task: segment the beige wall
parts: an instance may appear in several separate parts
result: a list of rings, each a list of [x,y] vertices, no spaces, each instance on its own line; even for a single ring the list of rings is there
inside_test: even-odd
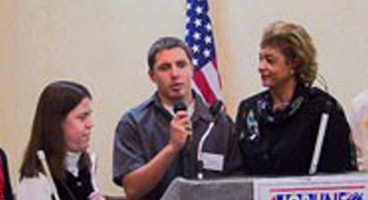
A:
[[[38,96],[45,85],[54,80],[65,79],[77,81],[85,84],[94,94],[94,113],[95,125],[91,150],[98,154],[99,160],[98,182],[102,191],[111,194],[122,193],[120,189],[111,183],[111,169],[112,141],[114,129],[121,115],[130,108],[147,98],[155,89],[147,77],[146,53],[149,46],[158,36],[169,35],[184,37],[185,0],[98,0],[94,1],[70,0],[20,0],[12,1],[0,0],[0,83],[2,87],[0,97],[0,145],[7,151],[10,162],[13,185],[17,188],[18,171],[24,149],[27,142]],[[289,0],[268,1],[264,0],[253,1],[249,0],[210,0],[219,64],[224,85],[223,89],[227,107],[231,116],[235,115],[238,102],[243,98],[261,90],[259,79],[257,72],[258,46],[261,30],[270,22],[281,19],[295,21],[304,25],[311,33],[319,52],[320,73],[326,78],[331,93],[340,100],[346,110],[350,110],[349,102],[354,95],[368,88],[367,75],[368,69],[368,29],[366,25],[368,5],[364,0],[347,1],[343,0],[311,0],[307,1]]]

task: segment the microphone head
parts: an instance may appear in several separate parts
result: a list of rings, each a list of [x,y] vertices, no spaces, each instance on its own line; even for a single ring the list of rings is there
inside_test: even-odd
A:
[[[174,104],[173,109],[174,113],[177,113],[179,111],[186,111],[187,109],[187,105],[182,101],[176,101]]]
[[[41,160],[45,160],[46,158],[45,152],[42,150],[38,150],[37,153],[38,158]]]
[[[218,100],[214,105],[210,106],[210,112],[214,117],[222,110],[223,104],[221,100]]]

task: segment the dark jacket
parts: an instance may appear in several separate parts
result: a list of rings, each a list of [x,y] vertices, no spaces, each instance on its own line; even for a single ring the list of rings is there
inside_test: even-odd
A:
[[[91,174],[89,169],[84,169],[86,170],[81,170],[78,176],[79,177],[76,177],[72,174],[70,172],[66,171],[66,176],[64,180],[56,180],[55,182],[58,192],[58,194],[61,200],[88,200],[88,197],[94,190],[92,185]]]
[[[3,174],[4,180],[3,184],[4,186],[4,190],[5,200],[14,200],[13,193],[9,176],[8,166],[7,159],[5,152],[0,148],[0,156],[1,160],[0,164],[2,164],[1,168],[3,169]]]
[[[317,88],[311,88],[298,85],[296,89],[291,103],[284,109],[273,113],[271,96],[269,91],[265,91],[247,99],[241,102],[238,111],[236,122],[237,129],[239,133],[241,150],[244,161],[244,169],[247,174],[258,175],[299,175],[308,174],[314,150],[322,113],[328,113],[329,117],[325,136],[320,156],[317,172],[344,172],[351,171],[356,169],[355,156],[355,152],[352,144],[350,140],[350,129],[344,113],[341,107],[333,97]]]
[[[214,178],[229,175],[237,174],[241,172],[241,159],[236,136],[235,126],[227,115],[221,112],[215,117],[210,113],[209,109],[201,100],[199,96],[195,95],[195,106],[193,115],[191,119],[193,131],[192,139],[190,140],[191,148],[183,148],[179,154],[174,160],[163,176],[161,180],[151,192],[142,199],[159,199],[173,179],[180,176],[187,178],[191,178],[196,177],[199,167],[196,162],[197,149],[199,141],[208,128],[211,122],[215,122],[214,128],[204,143],[202,151],[214,155],[219,155],[223,157],[223,169],[216,171],[207,170],[204,166],[203,172],[204,178]],[[145,165],[160,152],[169,141],[170,137],[170,123],[172,116],[163,106],[159,101],[155,94],[152,98],[125,114],[120,121],[115,132],[114,145],[113,168],[113,177],[116,184],[121,185],[121,181],[125,175]]]

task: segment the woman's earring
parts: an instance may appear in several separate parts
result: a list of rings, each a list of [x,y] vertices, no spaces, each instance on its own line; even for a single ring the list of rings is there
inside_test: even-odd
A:
[[[290,73],[291,76],[294,76],[294,70],[291,70]]]

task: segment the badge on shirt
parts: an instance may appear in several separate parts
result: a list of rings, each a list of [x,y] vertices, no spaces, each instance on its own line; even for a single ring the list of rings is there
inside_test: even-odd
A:
[[[260,133],[257,119],[253,110],[250,110],[246,117],[246,125],[248,134],[248,138],[250,141],[254,141],[259,137]],[[244,138],[244,129],[242,132],[241,139]]]
[[[209,170],[218,171],[222,171],[223,169],[224,160],[224,156],[220,154],[216,154],[203,152],[201,156],[201,160],[203,161],[203,168]]]

